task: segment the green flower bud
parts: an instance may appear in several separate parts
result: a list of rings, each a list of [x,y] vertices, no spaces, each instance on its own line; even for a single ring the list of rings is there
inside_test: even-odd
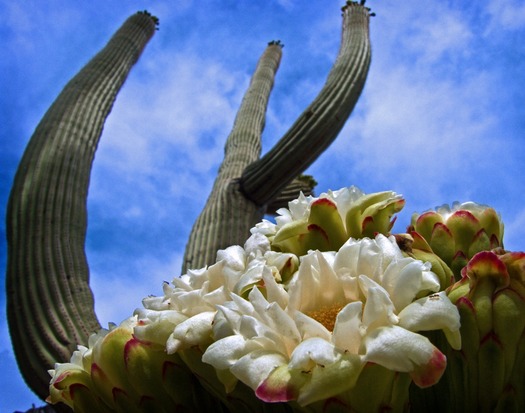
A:
[[[389,233],[395,221],[391,219],[394,214],[402,210],[405,204],[405,200],[393,192],[389,191],[364,195],[351,205],[346,215],[346,224],[348,235],[354,238],[362,238],[367,237],[372,238],[378,233],[386,235]]]
[[[461,277],[461,271],[472,257],[478,252],[491,250],[503,246],[503,236],[504,228],[500,216],[493,208],[471,202],[461,203],[455,203],[451,209],[448,205],[441,206],[435,211],[428,211],[420,215],[414,213],[408,232],[417,232],[427,241],[433,252],[439,256],[452,270],[457,280]]]

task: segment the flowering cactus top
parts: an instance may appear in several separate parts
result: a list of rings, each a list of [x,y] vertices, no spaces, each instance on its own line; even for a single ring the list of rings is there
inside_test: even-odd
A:
[[[89,348],[80,347],[69,363],[58,365],[52,373],[50,402],[64,401],[74,408],[80,406],[85,395],[92,393],[99,410],[119,408],[124,403],[167,399],[162,394],[166,386],[139,386],[132,380],[124,379],[138,363],[130,363],[137,354],[162,362],[161,372],[173,364],[191,370],[211,395],[226,404],[233,398],[227,394],[245,389],[249,399],[258,403],[297,401],[302,407],[330,398],[342,398],[356,387],[366,366],[378,366],[380,375],[388,371],[407,374],[420,387],[430,386],[439,379],[446,365],[446,357],[419,331],[442,330],[453,347],[460,348],[459,313],[444,292],[439,292],[441,283],[429,264],[407,256],[399,248],[394,237],[385,237],[392,225],[392,215],[403,206],[403,198],[391,192],[367,195],[352,187],[323,194],[318,198],[301,197],[280,211],[275,224],[266,221],[257,225],[243,247],[233,246],[218,252],[216,263],[206,268],[190,271],[170,284],[164,283],[164,296],[144,298],[143,307],[120,326],[92,337]],[[84,390],[82,399],[74,396],[79,393],[76,379]],[[354,406],[348,397],[344,403]]]

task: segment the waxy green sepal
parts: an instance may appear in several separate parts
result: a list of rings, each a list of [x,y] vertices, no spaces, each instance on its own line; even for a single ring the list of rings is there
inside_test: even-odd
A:
[[[447,356],[448,366],[440,383],[434,388],[429,390],[429,394],[434,392],[436,411],[459,412],[525,412],[525,252],[506,252],[500,249],[492,251],[483,251],[475,254],[462,271],[462,278],[448,289],[448,297],[457,306],[461,319],[461,333],[462,347],[460,351],[452,349],[443,341],[437,344]],[[421,399],[414,397],[415,407],[428,410],[429,406],[420,405]]]
[[[102,330],[91,337],[89,348],[80,346],[73,356],[71,363],[57,364],[55,370],[51,370],[50,395],[47,401],[51,403],[64,402],[76,412],[96,413],[117,412],[194,412],[199,406],[203,408],[220,406],[220,402],[202,389],[197,380],[177,354],[167,354],[164,346],[156,343],[140,340],[134,336],[134,328],[140,325],[136,317],[131,317],[117,326],[111,326],[109,330]]]
[[[417,232],[413,231],[411,234],[394,234],[395,238],[398,245],[405,255],[415,258],[424,262],[429,262],[431,265],[431,270],[438,276],[440,285],[440,292],[451,286],[454,281],[454,274],[450,268],[438,255],[434,253],[432,249],[424,238]]]

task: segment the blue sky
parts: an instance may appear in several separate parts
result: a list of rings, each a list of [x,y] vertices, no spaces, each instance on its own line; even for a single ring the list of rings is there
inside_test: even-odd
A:
[[[129,15],[145,8],[160,18],[160,27],[125,84],[108,119],[94,164],[88,202],[89,214],[87,249],[97,313],[102,325],[128,317],[147,294],[160,294],[162,281],[179,275],[184,248],[191,226],[208,196],[234,116],[256,63],[268,41],[280,39],[286,46],[268,109],[263,151],[270,149],[321,88],[338,49],[340,36],[340,1],[307,2],[292,0],[257,2],[247,0],[154,2],[101,0],[85,2],[27,0],[23,2],[0,0],[0,46],[5,54],[0,63],[0,214],[4,216],[10,185],[28,139],[44,113],[66,83],[96,53]],[[525,176],[525,6],[520,0],[488,0],[480,3],[430,0],[369,0],[367,4],[378,14],[371,22],[373,56],[369,76],[362,96],[340,136],[308,171],[319,182],[317,193],[355,184],[366,192],[393,190],[406,196],[406,209],[399,215],[395,230],[404,231],[412,213],[447,203],[471,200],[496,207],[506,223],[505,247],[523,251]],[[5,318],[5,288],[0,293],[0,360],[4,373],[0,382],[0,411],[26,410],[38,400],[25,386],[15,364]],[[6,267],[5,223],[0,221],[0,266]]]

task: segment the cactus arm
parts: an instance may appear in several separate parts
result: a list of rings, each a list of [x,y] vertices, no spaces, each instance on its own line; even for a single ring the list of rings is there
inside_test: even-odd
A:
[[[282,45],[277,42],[270,42],[259,60],[247,91],[244,96],[235,120],[234,125],[225,145],[225,155],[210,195],[204,208],[198,217],[192,229],[186,248],[183,266],[183,273],[189,268],[199,268],[214,261],[217,251],[230,245],[241,244],[248,238],[250,228],[263,217],[264,209],[247,200],[239,190],[238,179],[245,167],[258,159],[261,151],[261,137],[264,127],[267,105],[282,54]]]
[[[367,75],[371,57],[369,34],[369,9],[362,4],[355,2],[348,2],[343,9],[343,27],[341,47],[337,58],[320,93],[273,148],[259,160],[249,165],[244,171],[240,181],[241,189],[246,196],[258,205],[265,205],[295,177],[306,169],[334,140],[350,115],[363,89]]]
[[[89,272],[84,249],[87,221],[86,202],[91,166],[104,123],[119,90],[156,28],[155,20],[146,13],[138,13],[128,19],[107,44],[65,87],[39,123],[24,154],[15,177],[7,209],[8,264],[6,277],[8,322],[16,358],[23,377],[31,389],[42,398],[47,397],[49,378],[47,369],[52,368],[55,362],[67,362],[78,343],[86,344],[88,336],[100,327],[94,311],[94,301],[89,285]]]
[[[226,141],[224,152],[224,159],[220,167],[217,179],[219,181],[228,181],[239,177],[245,168],[260,157],[261,149],[261,136],[264,129],[267,105],[274,82],[275,75],[278,69],[282,55],[282,47],[280,43],[270,42],[260,58],[238,112],[231,132]]]
[[[279,62],[270,56],[282,48],[281,42],[271,42],[260,60],[251,84],[243,100],[232,131],[226,144],[225,157],[211,193],[203,210],[193,226],[186,248],[182,271],[193,268],[200,268],[215,261],[217,250],[236,244],[243,244],[249,235],[249,229],[262,218],[269,204],[283,192],[293,179],[301,173],[323,152],[339,133],[357,101],[364,86],[370,62],[369,9],[362,3],[350,2],[343,8],[343,29],[341,47],[335,63],[321,92],[278,143],[264,157],[259,159],[261,147],[260,141],[269,93],[273,84],[273,78]]]

